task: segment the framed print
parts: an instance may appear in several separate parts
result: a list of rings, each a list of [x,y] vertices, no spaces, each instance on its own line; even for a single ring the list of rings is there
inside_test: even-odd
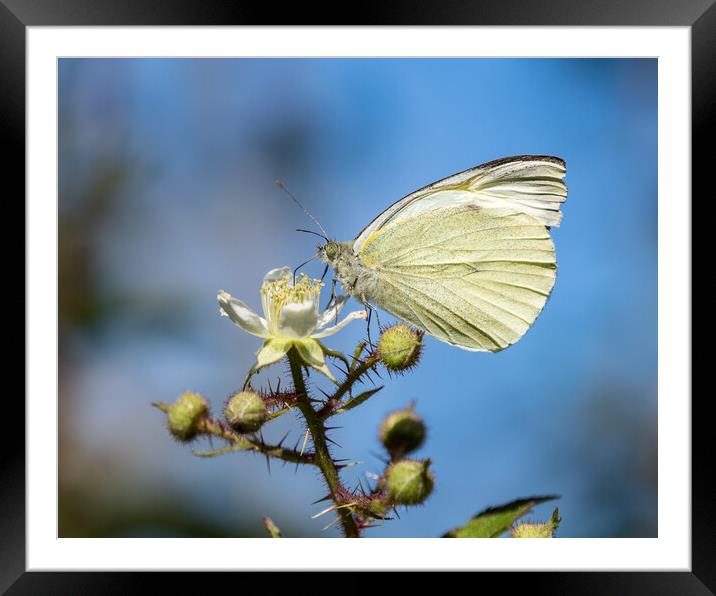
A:
[[[513,580],[552,593],[711,593],[715,588],[713,527],[702,406],[691,394],[691,195],[704,177],[706,153],[695,149],[712,113],[715,10],[707,1],[655,6],[553,3],[539,13],[509,2],[374,8],[363,23],[339,25],[309,10],[285,27],[258,9],[249,15],[221,3],[193,6],[69,2],[53,9],[38,1],[0,5],[4,118],[12,148],[5,163],[15,194],[26,196],[26,401],[7,401],[11,420],[25,420],[24,437],[8,437],[3,475],[3,587],[9,594],[129,591],[139,571],[450,571],[519,572]],[[201,590],[206,580],[193,573],[180,580]]]

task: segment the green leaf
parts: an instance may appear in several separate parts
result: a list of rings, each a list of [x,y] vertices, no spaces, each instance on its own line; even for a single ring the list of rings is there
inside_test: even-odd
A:
[[[514,522],[531,511],[533,507],[541,503],[559,498],[555,494],[545,496],[538,496],[516,500],[501,506],[488,508],[470,519],[465,526],[451,530],[442,537],[451,538],[493,538],[498,537],[511,528]]]
[[[366,401],[375,394],[383,388],[383,385],[374,389],[368,390],[360,394],[351,400],[341,407],[333,411],[331,415],[339,414],[345,412],[354,408]]]

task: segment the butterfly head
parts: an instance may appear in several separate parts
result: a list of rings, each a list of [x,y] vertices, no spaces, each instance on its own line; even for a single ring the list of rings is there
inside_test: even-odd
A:
[[[318,245],[318,254],[320,259],[325,262],[330,264],[334,262],[337,258],[341,252],[341,248],[340,243],[332,240],[328,240],[325,244]]]

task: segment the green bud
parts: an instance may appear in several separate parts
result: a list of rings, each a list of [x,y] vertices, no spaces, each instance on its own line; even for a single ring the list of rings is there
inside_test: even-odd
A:
[[[188,442],[195,438],[199,431],[200,424],[206,416],[208,412],[208,402],[200,395],[190,391],[186,391],[173,403],[166,406],[167,422],[170,433],[178,440],[184,442]]]
[[[386,329],[381,335],[378,346],[378,354],[383,364],[388,370],[396,372],[404,371],[416,365],[419,359],[423,343],[422,339],[423,333],[414,329],[405,323],[399,323]]]
[[[434,479],[432,474],[428,469],[431,460],[401,460],[391,465],[388,469],[386,475],[387,488],[392,499],[396,504],[415,505],[422,503],[432,492],[434,485]]]
[[[514,526],[512,530],[512,538],[552,538],[552,526],[548,523],[521,523]]]
[[[513,526],[512,530],[511,537],[516,538],[552,538],[561,521],[559,514],[559,509],[555,507],[549,522],[543,523],[521,523]]]
[[[379,499],[372,499],[368,509],[371,516],[378,519],[384,519],[388,510],[388,505],[385,500]]]
[[[394,412],[387,416],[382,423],[380,429],[380,440],[391,455],[395,458],[400,457],[415,450],[421,446],[424,441],[426,433],[426,429],[423,420],[414,413],[410,407],[406,409]]]
[[[238,432],[243,433],[249,433],[257,431],[264,423],[268,417],[268,412],[265,404],[261,397],[252,390],[239,392],[231,396],[226,405],[224,413],[227,421],[232,428]]]

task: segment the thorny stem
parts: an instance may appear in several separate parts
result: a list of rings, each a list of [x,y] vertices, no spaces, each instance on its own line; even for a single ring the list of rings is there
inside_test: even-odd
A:
[[[328,486],[332,498],[337,507],[344,504],[340,496],[348,492],[341,484],[338,469],[330,454],[326,437],[326,430],[321,418],[311,405],[301,367],[301,359],[294,347],[287,352],[295,391],[299,398],[297,405],[305,419],[314,444],[315,456],[315,463],[320,469]],[[360,531],[350,510],[344,507],[337,510],[344,535],[349,538],[356,538],[360,536]]]
[[[311,452],[299,452],[295,450],[285,448],[280,445],[273,445],[267,444],[255,438],[237,434],[214,420],[208,418],[203,421],[203,432],[216,436],[228,441],[238,448],[261,453],[267,456],[298,464],[310,464],[317,465],[315,454]]]
[[[340,407],[343,396],[348,393],[357,380],[377,364],[379,358],[376,353],[371,353],[361,362],[356,367],[352,369],[331,397],[326,402],[321,409],[316,412],[317,416],[322,420],[330,416],[335,409]]]

